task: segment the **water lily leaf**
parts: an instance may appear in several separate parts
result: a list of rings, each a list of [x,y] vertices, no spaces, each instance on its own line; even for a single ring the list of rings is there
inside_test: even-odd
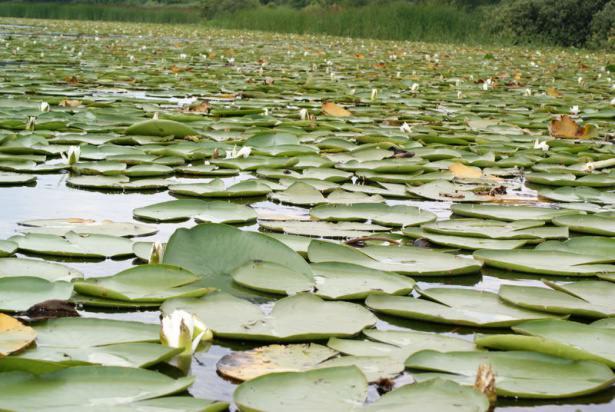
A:
[[[415,282],[407,277],[375,270],[352,264],[336,263],[323,263],[310,265],[315,276],[307,276],[271,262],[252,262],[239,268],[232,273],[233,280],[243,286],[269,293],[290,295],[309,291],[324,298],[338,300],[362,299],[373,293],[397,294],[401,295],[410,293],[414,286]]]
[[[60,236],[64,236],[70,232],[78,234],[89,234],[124,237],[146,236],[154,234],[158,231],[156,227],[126,222],[115,222],[106,220],[98,222],[90,219],[74,218],[68,218],[64,219],[41,219],[21,221],[17,224],[27,227],[19,232],[26,233],[47,234]]]
[[[593,318],[599,318],[613,316],[615,309],[611,299],[615,293],[614,285],[600,281],[582,281],[565,285],[557,284],[558,290],[533,286],[509,285],[501,285],[499,292],[500,298],[517,306],[562,315],[576,315]],[[556,284],[548,283],[553,288]]]
[[[125,172],[127,168],[126,164],[121,162],[105,161],[94,161],[90,162],[80,162],[73,165],[72,169],[76,174],[81,175],[104,175],[106,176],[121,175]]]
[[[527,240],[512,240],[490,239],[475,237],[459,236],[445,235],[423,231],[422,229],[416,228],[403,228],[402,233],[407,236],[418,239],[425,239],[434,244],[455,248],[471,250],[486,249],[508,250],[518,248],[526,244]]]
[[[269,374],[243,383],[236,389],[233,398],[240,410],[251,411],[313,411],[354,411],[364,402],[367,396],[368,385],[365,376],[356,366],[344,366],[301,372],[286,372]]]
[[[421,295],[433,300],[419,299],[409,297],[378,295],[369,296],[366,301],[367,306],[375,311],[411,319],[427,320],[433,322],[448,324],[484,327],[508,327],[528,320],[549,318],[554,316],[546,313],[517,307],[500,300],[497,294],[491,292],[456,288],[432,288],[426,291],[421,291]]]
[[[5,277],[0,279],[0,311],[15,312],[24,311],[32,306],[41,302],[54,299],[61,300],[67,300],[71,297],[73,290],[73,285],[67,282],[60,281],[56,282],[50,282],[44,279],[35,277]]]
[[[468,185],[464,185],[452,183],[445,180],[437,180],[420,186],[407,188],[410,193],[423,198],[442,201],[469,202],[482,202],[495,200],[496,196],[489,193],[491,189],[487,188],[479,190],[474,190],[477,186]]]
[[[581,203],[585,202],[609,205],[615,203],[615,193],[607,191],[603,191],[589,187],[559,187],[555,189],[546,187],[537,189],[539,196],[558,202],[576,202]]]
[[[133,255],[132,246],[132,241],[121,237],[102,235],[77,234],[73,232],[69,232],[65,236],[61,236],[42,234],[28,233],[22,236],[15,236],[10,239],[17,243],[20,251],[45,255],[68,256],[92,258],[120,257]]]
[[[556,227],[544,227],[544,222],[536,220],[519,220],[512,222],[506,222],[494,220],[474,219],[469,218],[467,219],[454,219],[424,224],[421,227],[424,231],[429,232],[446,235],[475,237],[495,239],[563,239],[568,238],[568,232],[566,228]]]
[[[569,227],[570,231],[608,236],[615,236],[615,219],[611,217],[596,215],[581,215],[579,216],[561,216],[552,220],[555,225]]]
[[[129,177],[141,177],[164,176],[169,175],[174,173],[174,169],[169,166],[158,164],[142,164],[129,167],[124,174]]]
[[[508,270],[513,270],[530,273],[554,275],[581,276],[591,276],[606,273],[615,272],[615,265],[609,264],[605,264],[605,262],[613,262],[615,258],[611,258],[596,256],[586,256],[551,250],[534,250],[520,249],[505,251],[484,249],[474,252],[473,256],[477,259],[484,262],[485,265]]]
[[[251,380],[258,377],[272,373],[285,372],[297,372],[309,370],[337,354],[338,352],[320,344],[310,344],[270,345],[256,348],[251,350],[234,352],[224,356],[217,363],[217,370],[222,376],[239,381]]]
[[[289,234],[311,236],[318,236],[326,238],[352,238],[368,236],[376,232],[381,232],[388,231],[389,228],[379,225],[355,222],[338,222],[340,223],[328,222],[300,221],[258,221],[261,228],[277,232],[283,232]]]
[[[77,292],[84,295],[113,300],[126,301],[134,303],[161,303],[169,298],[190,297],[200,297],[213,290],[204,286],[199,277],[184,269],[173,266],[160,264],[143,265],[127,269],[112,276],[92,278],[75,282],[74,287]]]
[[[539,353],[518,351],[496,352],[456,352],[442,353],[434,351],[422,351],[411,356],[407,361],[407,366],[411,368],[436,372],[444,372],[434,375],[472,385],[478,368],[482,363],[488,363],[493,369],[496,376],[496,389],[498,396],[541,399],[555,399],[579,396],[597,392],[611,385],[615,378],[612,371],[606,366],[595,362],[570,360]],[[425,378],[429,379],[435,374],[427,374]]]
[[[483,175],[481,169],[477,167],[469,166],[465,165],[461,163],[452,163],[447,169],[452,173],[455,178],[468,179],[481,178]]]
[[[300,294],[284,298],[275,303],[270,314],[266,316],[259,307],[246,301],[224,293],[214,293],[199,299],[174,299],[166,301],[162,306],[163,313],[169,313],[179,308],[194,314],[213,330],[214,335],[222,338],[281,342],[315,340],[331,337],[345,337],[354,335],[364,328],[375,323],[376,319],[368,310],[359,305],[345,302],[326,302],[314,295]]]
[[[465,387],[451,381],[442,379],[434,379],[423,382],[405,385],[385,394],[373,403],[360,410],[367,412],[401,411],[412,410],[419,410],[427,412],[485,412],[489,410],[489,401],[486,396],[474,389]]]
[[[263,234],[252,232],[245,232],[231,226],[220,224],[202,224],[190,229],[179,229],[171,236],[163,256],[163,263],[182,267],[204,278],[206,286],[213,287],[235,294],[246,294],[246,290],[241,290],[234,286],[230,275],[235,269],[253,261],[262,261],[273,262],[292,269],[307,276],[311,276],[311,269],[302,257],[284,244],[273,238]]]
[[[325,361],[318,366],[318,368],[326,368],[335,367],[354,366],[358,367],[365,376],[368,382],[372,383],[394,378],[404,371],[404,366],[403,359],[399,359],[395,357],[371,356],[340,356]]]
[[[25,277],[30,276],[45,279],[51,282],[60,281],[69,281],[83,277],[83,273],[78,270],[61,264],[39,260],[28,259],[24,258],[2,258],[0,261],[0,278],[9,277]]]
[[[615,367],[615,352],[610,344],[615,337],[615,330],[568,321],[560,320],[538,320],[523,323],[514,327],[513,331],[527,336],[515,335],[486,335],[476,337],[476,343],[481,346],[501,350],[520,350],[538,352],[575,360],[590,360],[602,363],[611,368]]]
[[[0,313],[0,358],[21,350],[30,345],[36,338],[36,331],[30,327],[24,325],[17,320],[7,315]]]
[[[599,236],[579,236],[563,241],[547,241],[540,244],[535,248],[538,250],[551,250],[588,256],[601,256],[607,258],[615,254],[615,239]]]
[[[0,172],[0,186],[10,186],[23,185],[35,182],[37,178],[36,176],[13,173],[7,172]]]
[[[234,176],[239,174],[239,170],[235,169],[221,169],[216,166],[207,164],[205,165],[194,165],[175,168],[178,172],[190,175],[203,176]]]
[[[99,407],[103,402],[106,408],[111,408],[115,405],[129,404],[133,402],[161,397],[182,391],[192,384],[194,378],[186,377],[175,380],[157,372],[134,368],[95,366],[77,366],[45,374],[39,376],[23,372],[5,372],[0,375],[0,402],[5,408],[27,410],[62,409],[68,407],[79,407],[86,411],[88,407]]]
[[[310,211],[310,216],[318,220],[335,221],[362,221],[369,220],[376,224],[388,226],[413,226],[418,225],[436,220],[436,215],[413,206],[397,205],[391,206],[384,204],[369,204],[358,203],[351,205],[323,205],[314,207]]]
[[[421,248],[405,247],[370,246],[360,249],[356,249],[349,246],[314,240],[310,244],[308,251],[309,260],[314,263],[333,262],[349,263],[387,272],[395,272],[406,275],[425,276],[443,276],[473,273],[480,269],[480,265],[475,261],[436,251]]]
[[[400,348],[401,356],[403,360],[407,359],[409,355],[427,349],[432,349],[440,352],[463,351],[471,351],[476,350],[476,346],[473,342],[450,336],[440,334],[410,330],[388,330],[366,329],[362,333],[372,340],[394,346]]]
[[[248,206],[222,201],[213,201],[207,202],[195,199],[178,199],[159,203],[140,208],[134,209],[133,214],[136,218],[161,222],[168,222],[184,220],[194,217],[199,221],[203,221],[215,223],[243,223],[255,221],[257,216],[255,211]]]
[[[579,213],[573,210],[557,209],[542,207],[497,205],[475,204],[452,204],[451,209],[455,214],[463,216],[481,218],[493,219],[507,221],[529,220],[550,221],[556,217],[567,215],[575,215]]]
[[[335,190],[326,197],[315,188],[303,182],[296,182],[287,189],[283,191],[270,194],[270,198],[279,202],[297,205],[314,205],[327,203],[332,204],[372,203],[383,203],[385,199],[378,195],[369,195],[358,192],[348,192],[340,190]]]
[[[163,189],[168,187],[170,182],[164,179],[151,178],[145,179],[131,180],[126,176],[90,176],[84,175],[86,176],[72,176],[66,181],[67,186],[89,189],[110,190],[133,191]]]
[[[215,179],[208,183],[182,184],[170,185],[169,188],[170,193],[190,196],[207,197],[219,197],[223,198],[264,196],[272,191],[271,187],[259,181],[255,180],[245,180],[227,187],[223,181],[219,179]]]
[[[173,136],[179,138],[198,135],[196,131],[187,125],[171,120],[147,120],[133,124],[124,131],[126,135],[164,136]]]
[[[0,257],[10,256],[14,254],[18,248],[18,246],[15,242],[3,240],[0,240]]]

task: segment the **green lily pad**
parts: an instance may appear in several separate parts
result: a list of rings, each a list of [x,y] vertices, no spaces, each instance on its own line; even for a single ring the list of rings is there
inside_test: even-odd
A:
[[[169,186],[170,182],[164,179],[154,178],[131,180],[126,176],[92,176],[83,175],[79,176],[71,176],[66,182],[67,186],[88,189],[109,190],[132,191],[154,190],[167,188]]]
[[[557,227],[544,227],[544,222],[535,220],[520,220],[512,222],[506,222],[494,220],[474,219],[454,219],[450,220],[428,223],[421,226],[424,231],[445,235],[474,237],[494,239],[564,239],[568,238],[568,232],[567,228]]]
[[[485,265],[503,269],[539,274],[577,276],[593,276],[598,274],[615,272],[615,265],[605,264],[605,262],[613,262],[615,257],[586,256],[551,250],[531,250],[521,249],[505,251],[485,249],[474,252],[473,256],[477,259],[483,261]]]
[[[50,282],[44,279],[35,277],[4,277],[0,279],[0,311],[15,312],[24,311],[36,304],[49,300],[67,300],[71,297],[73,290],[73,285],[65,281]]]
[[[179,122],[168,120],[151,120],[147,120],[133,124],[124,131],[126,135],[162,136],[172,136],[180,138],[187,136],[199,135],[194,129]]]
[[[284,244],[266,235],[253,232],[245,232],[231,226],[220,224],[202,224],[190,229],[178,229],[171,237],[166,247],[162,263],[183,267],[204,278],[206,285],[235,294],[245,295],[247,290],[241,290],[234,286],[230,275],[235,269],[253,261],[261,261],[274,262],[310,277],[311,269],[302,257]]]
[[[450,247],[469,250],[488,249],[507,250],[519,248],[528,242],[524,239],[518,240],[510,239],[512,240],[491,239],[476,237],[459,236],[445,235],[423,231],[422,229],[416,228],[403,228],[402,233],[407,236],[418,239],[425,239],[434,244]]]
[[[161,222],[168,222],[184,220],[194,217],[199,221],[204,221],[214,223],[244,223],[256,220],[256,213],[250,207],[223,201],[213,201],[207,202],[195,199],[180,199],[155,204],[140,208],[134,209],[133,214],[136,218]]]
[[[19,232],[26,233],[47,234],[59,236],[64,236],[70,232],[78,234],[89,234],[124,237],[146,236],[154,234],[158,231],[156,227],[133,223],[123,222],[102,221],[98,222],[89,219],[73,218],[65,219],[41,219],[22,221],[17,224],[27,227]]]
[[[227,187],[223,181],[219,179],[215,179],[208,183],[184,184],[177,184],[168,186],[170,193],[182,195],[202,197],[230,198],[235,197],[249,197],[262,196],[271,192],[271,188],[260,181],[254,180],[245,180]]]
[[[0,240],[0,257],[10,256],[14,254],[18,248],[18,246],[15,242],[3,240]]]
[[[499,291],[500,298],[514,305],[534,310],[540,310],[545,312],[563,315],[576,315],[593,318],[601,318],[615,315],[615,307],[612,302],[612,298],[615,293],[614,285],[601,281],[582,281],[566,285],[557,284],[558,290],[534,286],[502,285]]]
[[[480,265],[475,261],[440,252],[420,248],[385,246],[369,246],[358,250],[349,246],[314,240],[310,244],[308,251],[309,260],[314,263],[333,262],[351,263],[386,272],[395,272],[406,275],[423,276],[442,276],[459,275],[473,273],[480,269]]]
[[[568,227],[571,231],[585,233],[607,236],[615,236],[615,219],[611,217],[596,215],[582,215],[578,216],[563,216],[552,219],[555,225]]]
[[[473,385],[478,367],[485,362],[493,368],[496,378],[496,391],[499,396],[520,398],[551,399],[569,398],[598,392],[611,385],[615,380],[615,374],[606,366],[595,362],[570,360],[538,353],[518,351],[496,352],[455,352],[443,353],[432,351],[422,351],[411,356],[406,363],[409,368],[438,372],[437,374],[426,374],[425,379],[430,379],[435,376],[441,377]]]
[[[132,246],[132,241],[121,237],[102,235],[77,234],[69,231],[65,236],[29,233],[22,236],[15,236],[10,239],[19,245],[19,250],[25,252],[47,255],[98,258],[130,256],[133,255]]]
[[[0,261],[0,278],[9,277],[26,277],[28,276],[41,278],[51,282],[60,281],[69,281],[83,277],[83,273],[78,270],[61,264],[40,260],[36,260],[23,258],[2,258]]]
[[[412,206],[397,205],[391,206],[384,204],[366,204],[359,203],[351,205],[324,205],[318,206],[310,210],[310,216],[318,220],[335,221],[362,221],[369,220],[373,223],[388,226],[414,226],[433,221],[436,219],[436,215]]]
[[[36,176],[6,172],[0,172],[0,186],[11,186],[24,185],[32,183],[36,181]]]
[[[615,239],[599,236],[581,236],[569,239],[565,241],[547,241],[540,244],[535,248],[538,250],[551,250],[568,253],[585,255],[586,256],[599,256],[608,258],[615,255]]]
[[[301,372],[286,372],[269,374],[243,383],[236,389],[233,398],[240,410],[251,411],[306,411],[353,411],[365,401],[368,387],[366,379],[362,372],[356,366],[344,366]]]
[[[284,298],[275,303],[269,315],[264,314],[258,306],[236,297],[223,293],[214,293],[199,299],[174,299],[166,301],[161,307],[164,314],[180,308],[194,314],[213,330],[214,335],[223,338],[249,340],[282,342],[316,340],[331,337],[345,337],[354,335],[364,328],[375,323],[376,319],[368,310],[359,305],[345,302],[326,302],[314,295],[302,294]]]
[[[293,184],[287,189],[283,191],[270,194],[270,198],[279,202],[302,206],[323,204],[327,203],[332,204],[374,203],[383,203],[385,199],[378,195],[369,195],[358,192],[348,192],[341,190],[336,190],[332,192],[326,197],[319,191],[315,188],[303,182],[298,182]]]
[[[112,276],[92,278],[78,281],[74,283],[75,290],[80,294],[104,299],[124,301],[134,303],[161,303],[170,298],[199,297],[213,290],[205,286],[199,277],[184,269],[178,267],[160,264],[143,265],[127,269]]]
[[[413,319],[424,320],[438,323],[482,327],[508,327],[528,320],[550,318],[554,316],[543,312],[521,308],[501,301],[495,293],[470,289],[452,288],[432,288],[420,294],[432,300],[397,296],[375,295],[369,296],[366,301],[366,305],[377,312]]]
[[[312,221],[259,221],[259,225],[263,229],[290,234],[329,238],[352,238],[368,236],[378,232],[384,232],[390,229],[379,225],[356,222],[342,222],[336,223],[332,222]]]
[[[556,189],[544,188],[538,189],[538,194],[541,196],[550,200],[561,202],[578,202],[580,203],[585,202],[608,205],[615,203],[615,193],[607,191],[603,191],[588,187],[560,187]]]
[[[27,410],[63,409],[69,407],[78,407],[86,409],[90,407],[99,407],[103,403],[106,408],[164,396],[183,391],[193,383],[193,377],[186,377],[175,380],[157,372],[135,368],[96,366],[77,366],[45,374],[39,376],[23,372],[5,372],[0,374],[0,402],[5,408]]]
[[[476,341],[477,345],[500,350],[518,350],[538,352],[575,360],[589,360],[603,363],[611,368],[615,367],[615,352],[611,343],[615,337],[615,330],[568,321],[560,320],[537,320],[523,323],[514,327],[514,331],[523,335],[491,335],[477,336]]]

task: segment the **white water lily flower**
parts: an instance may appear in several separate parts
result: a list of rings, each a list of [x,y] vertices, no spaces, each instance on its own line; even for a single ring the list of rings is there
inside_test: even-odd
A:
[[[182,60],[187,58],[187,54],[183,53],[182,52],[179,56],[180,60],[181,58]]]
[[[36,117],[34,116],[29,116],[27,120],[25,129],[28,130],[34,130],[35,125],[36,121]]]
[[[573,105],[575,106],[570,107],[570,113],[573,115],[578,115],[580,110],[578,105]]]
[[[65,155],[65,153],[60,153],[61,157],[67,164],[72,165],[76,164],[79,160],[80,156],[80,146],[70,146],[67,151]]]
[[[161,328],[160,337],[161,343],[169,347],[176,348],[180,348],[184,349],[184,354],[191,354],[195,352],[201,340],[206,341],[213,339],[213,333],[206,325],[195,316],[183,310],[175,310],[169,315],[163,317],[161,323]]]
[[[299,110],[299,115],[301,120],[306,120],[308,116],[308,110],[305,108],[303,108]]]
[[[530,88],[526,88],[528,89],[525,89],[524,94],[524,96],[532,96],[532,90]]]
[[[489,78],[485,80],[482,85],[482,89],[485,91],[489,90],[492,86],[492,82],[491,78]]]
[[[457,92],[457,97],[458,99],[462,99],[463,98],[463,94],[460,90],[458,91]]]
[[[414,92],[418,91],[420,86],[419,83],[413,83],[411,87],[411,91]]]
[[[153,120],[158,120],[159,118],[159,114],[158,112],[154,112],[152,119]]]
[[[549,146],[546,141],[540,141],[537,139],[536,138],[533,148],[535,149],[539,149],[544,151],[548,151],[549,150]]]
[[[583,171],[589,173],[593,172],[595,167],[594,168],[594,164],[591,162],[589,162],[585,164],[583,168]]]
[[[404,122],[400,127],[400,131],[406,133],[412,133],[412,129],[410,125],[407,124],[409,123]]]
[[[43,112],[49,112],[50,110],[50,106],[48,102],[43,101],[40,105],[40,111]]]
[[[611,105],[615,105],[615,98],[613,98],[610,102]]]
[[[150,253],[149,264],[158,264],[163,261],[162,260],[164,252],[164,248],[162,244],[158,242],[154,242],[152,245],[152,248]]]
[[[378,93],[378,89],[376,88],[372,88],[371,95],[371,101],[374,101],[376,98]]]
[[[251,153],[252,148],[248,146],[244,146],[240,149],[238,151],[236,146],[235,145],[231,151],[226,151],[226,159],[234,159],[242,157],[245,158],[249,157]]]

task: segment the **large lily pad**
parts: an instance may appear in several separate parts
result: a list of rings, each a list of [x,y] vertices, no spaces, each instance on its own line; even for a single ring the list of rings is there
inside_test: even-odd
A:
[[[311,272],[310,267],[301,256],[282,243],[266,235],[252,232],[245,232],[233,227],[221,224],[203,224],[190,229],[178,229],[171,237],[167,245],[163,259],[163,263],[183,267],[204,278],[206,285],[233,293],[242,294],[247,293],[233,286],[230,274],[237,268],[253,261],[264,261],[273,262],[309,276]]]
[[[166,301],[162,306],[163,313],[169,313],[177,309],[182,309],[194,314],[213,330],[214,335],[222,338],[280,342],[314,340],[330,337],[342,337],[355,335],[364,328],[375,323],[376,319],[368,310],[356,304],[344,302],[326,302],[314,295],[300,294],[282,299],[275,303],[270,314],[266,315],[258,306],[225,293],[215,293],[199,299],[174,299]]]
[[[506,222],[494,220],[472,219],[453,219],[449,220],[425,224],[420,227],[425,231],[445,235],[474,237],[496,239],[564,239],[568,238],[568,229],[560,227],[544,227],[544,222],[536,220],[519,220],[512,222]]]
[[[443,276],[473,273],[480,269],[480,265],[475,261],[435,251],[418,248],[404,247],[371,246],[360,249],[356,249],[349,246],[314,240],[310,244],[308,251],[308,256],[311,262],[317,263],[330,262],[336,262],[351,263],[386,272],[395,272],[407,275],[422,276]]]
[[[120,257],[133,255],[132,246],[132,241],[117,236],[77,234],[73,232],[69,232],[65,236],[61,236],[44,234],[26,234],[22,236],[15,236],[10,239],[17,243],[20,251],[31,253],[47,255],[95,258]]]
[[[38,376],[23,372],[5,372],[0,374],[0,402],[5,408],[21,410],[31,410],[58,409],[73,407],[99,407],[102,403],[108,408],[118,405],[129,404],[133,402],[161,397],[185,390],[193,381],[193,377],[186,377],[175,380],[157,372],[142,369],[118,367],[92,366],[77,366]]]
[[[0,311],[17,312],[26,310],[36,304],[49,300],[67,300],[71,297],[73,290],[73,285],[67,282],[62,281],[52,282],[41,278],[33,277],[5,277],[0,279]]]
[[[60,281],[71,281],[71,280],[80,278],[84,275],[79,270],[60,264],[46,261],[22,258],[2,258],[0,261],[0,278],[7,277],[21,277],[30,276],[45,279],[51,282]]]
[[[242,197],[249,197],[262,196],[271,192],[271,187],[260,181],[256,180],[245,180],[227,187],[221,179],[215,179],[208,183],[182,184],[169,185],[169,191],[176,194],[183,195],[201,197],[223,198]]]
[[[585,233],[608,236],[615,236],[615,218],[607,216],[593,215],[583,215],[579,216],[563,216],[553,219],[553,223],[560,226],[567,226],[571,231]]]
[[[75,282],[74,286],[76,291],[81,294],[108,300],[116,300],[134,303],[161,303],[169,298],[192,297],[200,297],[213,289],[205,287],[201,278],[184,269],[170,265],[154,264],[152,265],[143,265],[127,269],[112,276],[92,278]]]
[[[26,228],[19,231],[26,233],[47,234],[59,236],[65,236],[71,232],[78,234],[89,234],[124,237],[145,236],[154,234],[158,231],[156,227],[139,224],[124,222],[103,221],[99,222],[90,219],[72,218],[65,219],[41,219],[22,221],[18,223]]]
[[[595,362],[585,361],[575,361],[538,353],[518,351],[502,352],[456,352],[442,353],[434,351],[422,351],[411,356],[407,361],[407,366],[414,369],[436,372],[443,372],[435,375],[468,384],[474,384],[476,372],[481,364],[488,363],[493,369],[496,376],[496,391],[499,396],[521,398],[555,399],[581,396],[599,391],[611,385],[615,380],[615,374],[606,366]],[[435,374],[427,374],[424,378],[430,378]]]
[[[406,318],[449,324],[483,327],[508,327],[528,320],[552,318],[553,315],[533,310],[520,308],[500,300],[497,294],[491,292],[457,288],[432,288],[420,293],[431,300],[408,297],[377,295],[368,296],[366,303],[368,307],[378,312],[389,314]]]
[[[185,220],[193,217],[199,221],[215,223],[243,223],[256,220],[256,212],[248,206],[241,205],[223,201],[213,201],[207,202],[195,199],[179,199],[155,204],[140,208],[134,209],[133,214],[137,218],[161,222],[167,222]]]
[[[493,219],[506,221],[529,220],[550,221],[554,218],[567,215],[574,215],[579,213],[573,210],[548,208],[549,207],[514,206],[479,204],[453,204],[450,209],[456,214],[463,216],[481,218]]]
[[[320,220],[335,221],[362,221],[369,220],[376,224],[388,226],[414,226],[433,221],[436,219],[436,215],[412,206],[397,205],[391,206],[384,204],[366,204],[359,203],[351,205],[322,205],[311,209],[310,214],[313,218]]]
[[[31,344],[36,338],[36,331],[30,327],[23,324],[17,320],[7,315],[0,313],[0,358],[21,350]]]

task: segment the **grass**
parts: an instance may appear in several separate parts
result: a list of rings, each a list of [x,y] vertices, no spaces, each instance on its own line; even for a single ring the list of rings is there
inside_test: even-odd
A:
[[[0,16],[9,17],[46,19],[122,21],[135,22],[168,23],[197,23],[202,21],[199,10],[194,8],[152,7],[82,4],[34,3],[0,2]]]
[[[241,11],[232,15],[220,17],[209,23],[217,27],[307,34],[324,34],[351,37],[443,42],[457,42],[486,43],[494,41],[482,27],[483,14],[477,9],[471,11],[452,6],[433,3],[416,4],[400,3],[387,4],[348,8],[330,8],[310,7],[300,10],[283,7],[262,7]]]

